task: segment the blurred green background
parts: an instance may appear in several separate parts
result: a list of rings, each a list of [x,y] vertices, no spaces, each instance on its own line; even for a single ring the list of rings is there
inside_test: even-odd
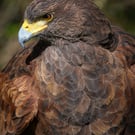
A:
[[[31,0],[1,0],[0,5],[0,15],[1,19],[0,20],[0,68],[1,68],[6,65],[9,60],[15,53],[20,47],[17,40],[17,34],[20,27],[23,21],[23,14],[25,9],[29,2],[33,1]],[[102,10],[110,20],[111,20],[112,24],[117,25],[123,28],[130,33],[135,35],[135,0],[95,0],[95,2]]]

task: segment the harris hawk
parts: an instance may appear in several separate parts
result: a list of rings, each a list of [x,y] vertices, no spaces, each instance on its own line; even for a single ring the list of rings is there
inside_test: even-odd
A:
[[[12,58],[4,69],[0,72],[0,135],[135,135],[135,87],[134,83],[135,79],[135,37],[114,26],[111,25],[109,21],[94,3],[90,0],[33,0],[26,9],[24,17],[24,22],[19,32],[18,36],[20,44],[24,47],[24,43],[28,41],[32,38],[36,38],[37,42],[21,50]]]

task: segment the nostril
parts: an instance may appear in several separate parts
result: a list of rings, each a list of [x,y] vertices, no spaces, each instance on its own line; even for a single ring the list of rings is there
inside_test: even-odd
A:
[[[24,28],[28,29],[30,27],[27,26]]]

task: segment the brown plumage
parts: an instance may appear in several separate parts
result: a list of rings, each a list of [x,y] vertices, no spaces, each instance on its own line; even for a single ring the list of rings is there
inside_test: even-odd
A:
[[[0,135],[82,135],[135,135],[135,87],[134,83],[135,79],[135,37],[114,26],[113,27],[100,10],[89,0],[63,0],[34,0],[27,8],[25,14],[25,20],[27,19],[31,24],[42,18],[47,18],[46,14],[53,14],[53,20],[49,21],[47,28],[32,35],[39,37],[36,43],[22,50],[16,54],[2,71],[0,75]],[[21,43],[28,40],[29,39],[22,39]]]

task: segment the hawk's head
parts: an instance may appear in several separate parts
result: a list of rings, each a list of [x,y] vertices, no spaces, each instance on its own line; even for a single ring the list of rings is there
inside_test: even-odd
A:
[[[97,7],[91,0],[39,0],[34,0],[27,8],[25,12],[24,21],[24,22],[19,32],[19,41],[22,45],[31,38],[36,36],[44,38],[50,41],[52,41],[58,38],[62,38],[62,39],[74,41],[74,42],[80,40],[88,42],[90,44],[106,39],[111,33],[110,23],[109,22],[102,13]]]

